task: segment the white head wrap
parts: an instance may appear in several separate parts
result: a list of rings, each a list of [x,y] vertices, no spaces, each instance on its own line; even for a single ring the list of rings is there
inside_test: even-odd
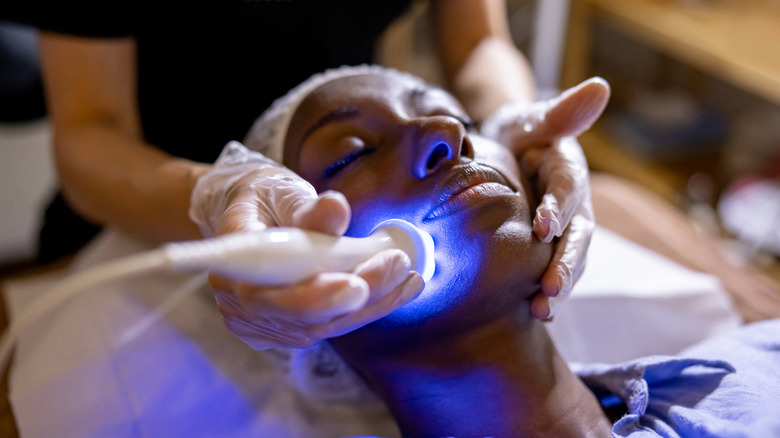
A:
[[[296,110],[300,104],[311,92],[330,81],[344,77],[368,74],[378,74],[401,78],[423,84],[423,80],[410,74],[382,66],[365,64],[356,66],[343,66],[315,74],[292,89],[285,95],[275,100],[268,109],[257,118],[248,132],[243,142],[249,149],[254,150],[279,163],[283,163],[284,142],[290,122]]]

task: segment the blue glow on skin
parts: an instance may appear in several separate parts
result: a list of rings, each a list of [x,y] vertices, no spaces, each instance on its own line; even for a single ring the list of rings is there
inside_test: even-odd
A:
[[[341,190],[349,202],[353,213],[347,234],[358,237],[366,236],[377,223],[392,218],[404,219],[431,235],[435,243],[436,272],[420,296],[384,318],[329,341],[387,404],[406,436],[513,436],[515,419],[525,420],[523,413],[533,411],[522,385],[539,391],[533,401],[542,406],[546,400],[545,379],[555,380],[550,364],[537,353],[548,347],[543,326],[530,315],[530,297],[539,290],[539,280],[552,255],[552,245],[540,243],[533,235],[528,185],[520,182],[516,160],[506,148],[466,130],[463,124],[455,122],[458,104],[451,99],[421,93],[415,102],[408,98],[411,85],[400,80],[375,77],[362,77],[336,80],[317,90],[313,99],[300,104],[301,123],[291,126],[303,131],[324,114],[349,104],[355,109],[350,118],[317,130],[306,143],[300,140],[296,170],[319,190]],[[328,179],[318,178],[324,169],[359,147],[370,147],[373,151],[345,164]],[[562,359],[558,365],[568,371]],[[297,144],[288,138],[288,146]]]
[[[485,424],[494,424],[501,419],[501,410],[506,408],[506,400],[515,398],[512,393],[506,386],[506,377],[488,367],[481,367],[446,371],[438,369],[420,367],[412,376],[408,374],[399,375],[398,380],[401,384],[395,386],[398,390],[393,396],[405,400],[414,400],[413,404],[430,419],[437,418],[450,418],[454,416],[463,420],[457,425],[450,423],[437,425],[438,436],[485,437],[493,434],[486,434]],[[438,382],[440,391],[435,398],[428,393],[420,393],[420,388],[430,388],[430,382]],[[463,406],[470,406],[463,401],[478,400],[482,407],[478,412],[472,409],[463,411]],[[407,433],[402,436],[415,436]],[[497,436],[508,436],[503,433]]]
[[[395,218],[405,220],[430,234],[435,242],[436,271],[419,297],[382,319],[366,326],[357,332],[365,333],[367,345],[372,338],[416,342],[451,329],[463,329],[525,305],[535,290],[528,290],[536,279],[514,276],[518,261],[527,262],[529,251],[534,244],[526,188],[519,180],[516,160],[506,148],[467,130],[461,119],[468,118],[453,97],[441,91],[420,91],[418,84],[372,76],[359,76],[334,80],[312,92],[299,106],[290,124],[285,146],[285,164],[310,182],[318,191],[337,190],[345,195],[352,209],[351,221],[346,234],[355,237],[366,237],[379,222]],[[362,147],[372,151],[350,160],[334,174],[325,177],[324,171]],[[428,218],[444,200],[451,199],[445,215]],[[329,114],[342,114],[340,108],[351,108],[347,115],[329,120]],[[490,190],[484,182],[504,188],[503,192]],[[469,196],[454,195],[472,189]],[[538,263],[546,266],[549,258]]]
[[[517,292],[517,298],[500,300],[494,297],[510,298],[511,294],[488,295],[471,293],[477,284],[487,285],[504,283],[504,274],[479,268],[492,265],[485,258],[500,256],[494,255],[493,246],[503,247],[519,231],[529,235],[530,231],[523,221],[515,220],[520,206],[512,203],[492,205],[488,214],[481,210],[478,215],[463,211],[433,221],[424,221],[414,202],[400,203],[392,199],[376,198],[368,205],[364,204],[353,212],[352,224],[346,234],[359,237],[365,236],[374,224],[392,217],[406,220],[430,234],[434,240],[436,271],[419,297],[382,319],[369,325],[368,330],[381,332],[373,336],[393,335],[385,338],[403,339],[406,343],[410,338],[422,341],[425,337],[438,335],[436,327],[449,329],[488,318],[497,313],[505,312],[508,305],[516,307],[521,295]],[[471,231],[466,236],[462,231],[467,229]],[[484,309],[475,313],[469,309]],[[426,203],[426,211],[431,207]],[[422,198],[427,202],[428,196]]]

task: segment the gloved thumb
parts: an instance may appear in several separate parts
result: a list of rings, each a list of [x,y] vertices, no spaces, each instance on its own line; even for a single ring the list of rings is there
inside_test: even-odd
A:
[[[576,137],[591,127],[599,117],[605,108],[610,96],[610,88],[607,82],[599,77],[595,77],[565,91],[555,98],[530,104],[520,102],[506,105],[497,110],[495,114],[483,122],[481,134],[499,141],[511,147],[517,152],[542,144],[547,144],[561,138],[571,136]]]
[[[585,81],[578,85],[565,91],[559,96],[551,100],[545,119],[545,132],[552,137],[578,136],[590,128],[600,116],[604,110],[610,97],[610,87],[604,79],[599,77],[595,77]]]

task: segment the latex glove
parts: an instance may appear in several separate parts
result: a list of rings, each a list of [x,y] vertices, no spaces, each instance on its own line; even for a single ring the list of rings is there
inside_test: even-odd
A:
[[[410,258],[401,250],[387,250],[377,254],[348,273],[334,272],[320,274],[299,283],[281,287],[270,287],[244,283],[212,274],[208,277],[226,326],[232,333],[256,350],[274,347],[307,348],[326,338],[341,335],[382,317],[414,298],[423,290],[424,283],[420,275],[412,271]],[[326,192],[318,196],[310,184],[288,169],[258,153],[249,150],[237,142],[231,142],[225,148],[210,172],[199,179],[191,198],[190,217],[199,225],[205,237],[241,231],[262,230],[270,226],[298,227],[341,236],[348,226],[351,213],[346,199],[339,192]]]
[[[531,311],[535,318],[551,321],[562,301],[570,296],[572,288],[584,271],[587,251],[595,225],[595,220],[590,195],[589,174],[587,162],[576,137],[591,127],[605,109],[610,93],[609,85],[602,78],[592,78],[552,99],[531,104],[511,104],[503,106],[482,124],[482,134],[497,140],[513,150],[527,176],[535,179],[542,198],[533,221],[534,232],[541,241],[549,242],[557,238],[554,254],[550,264],[541,279],[541,292],[532,298]]]

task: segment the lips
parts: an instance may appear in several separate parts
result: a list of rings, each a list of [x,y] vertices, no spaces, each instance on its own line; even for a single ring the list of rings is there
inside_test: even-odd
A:
[[[510,183],[501,173],[490,167],[477,163],[472,163],[468,165],[453,168],[450,176],[444,180],[440,190],[437,206],[429,212],[424,221],[432,220],[452,214],[475,205],[492,197],[515,194],[517,190]]]

